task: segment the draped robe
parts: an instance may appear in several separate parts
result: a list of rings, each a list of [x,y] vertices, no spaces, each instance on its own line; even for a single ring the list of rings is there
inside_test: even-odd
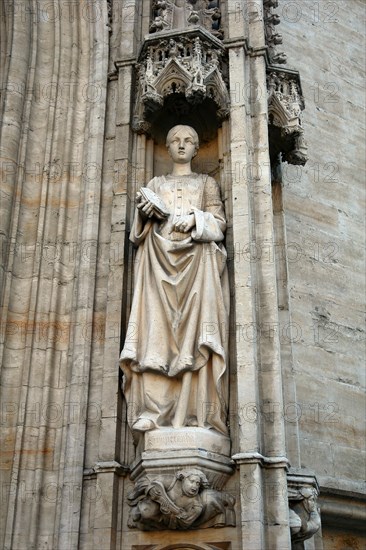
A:
[[[150,419],[156,427],[171,426],[181,391],[185,372],[193,373],[187,377],[189,395],[183,425],[211,428],[227,434],[226,421],[228,390],[228,369],[227,354],[229,297],[225,250],[222,244],[226,227],[225,215],[218,185],[214,179],[204,174],[191,174],[187,176],[162,176],[153,178],[148,185],[164,202],[171,215],[161,223],[155,217],[146,220],[137,208],[129,239],[138,247],[135,264],[134,293],[126,338],[120,359],[120,365],[124,374],[124,392],[128,406],[128,420],[131,427],[139,418]],[[195,227],[188,233],[174,231],[174,224],[180,217],[191,213],[195,215]]]

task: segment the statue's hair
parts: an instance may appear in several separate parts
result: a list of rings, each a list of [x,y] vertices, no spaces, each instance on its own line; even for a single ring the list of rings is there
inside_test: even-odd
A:
[[[173,138],[177,132],[183,129],[190,133],[191,137],[194,139],[194,143],[196,147],[196,151],[198,149],[199,145],[199,138],[197,133],[195,129],[190,126],[186,125],[181,125],[181,124],[175,126],[170,129],[166,137],[166,146],[168,147],[170,142]]]
[[[317,496],[317,492],[312,488],[304,487],[299,490],[299,491],[303,499],[307,499],[313,496]]]
[[[176,478],[179,480],[183,480],[188,477],[192,475],[198,476],[200,479],[201,485],[204,487],[208,487],[209,485],[208,479],[204,473],[197,469],[189,469],[187,470],[181,470],[176,473]]]

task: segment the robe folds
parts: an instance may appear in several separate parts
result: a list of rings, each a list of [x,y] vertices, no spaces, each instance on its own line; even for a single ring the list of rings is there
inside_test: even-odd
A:
[[[225,214],[218,185],[214,179],[204,174],[191,174],[187,176],[162,176],[153,178],[148,185],[164,202],[171,215],[165,220],[159,221],[154,217],[146,220],[136,208],[130,239],[138,248],[135,261],[134,292],[126,338],[120,359],[120,365],[124,374],[124,392],[128,407],[128,420],[131,427],[140,418],[150,419],[156,427],[174,426],[174,417],[183,386],[186,393],[183,426],[200,426],[227,433],[226,422],[228,391],[228,370],[227,349],[229,324],[229,294],[226,261],[226,252],[222,243],[226,226]],[[195,227],[188,233],[176,232],[173,225],[180,217],[192,213],[195,217]]]

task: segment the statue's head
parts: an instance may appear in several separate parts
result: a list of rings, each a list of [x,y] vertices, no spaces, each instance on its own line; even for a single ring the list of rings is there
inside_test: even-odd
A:
[[[182,486],[182,491],[186,496],[193,497],[197,495],[202,487],[208,487],[209,483],[205,475],[200,470],[193,469],[189,470],[182,470],[176,473],[177,480],[181,480]]]
[[[317,494],[317,492],[312,488],[300,488],[300,493],[303,499],[303,503],[308,512],[315,511],[317,506],[316,500]]]
[[[167,135],[166,140],[166,145],[170,154],[175,161],[179,162],[179,156],[175,153],[175,148],[178,147],[178,143],[185,143],[189,149],[190,160],[196,155],[199,147],[199,138],[197,132],[191,127],[187,125],[176,125],[170,129]]]

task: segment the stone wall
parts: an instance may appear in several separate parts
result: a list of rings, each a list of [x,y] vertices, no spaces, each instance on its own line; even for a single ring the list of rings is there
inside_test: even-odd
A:
[[[151,12],[148,0],[99,0],[76,3],[60,0],[44,3],[26,0],[1,5],[1,107],[3,115],[1,141],[1,250],[4,260],[1,275],[2,385],[1,546],[7,549],[40,548],[151,548],[155,545],[201,543],[201,547],[229,550],[290,549],[286,472],[288,459],[295,470],[315,472],[321,487],[322,530],[306,549],[361,548],[363,439],[364,329],[362,318],[363,250],[364,85],[363,1],[347,0],[304,2],[281,0],[278,10],[289,68],[300,70],[306,106],[303,122],[310,158],[305,168],[284,164],[271,187],[268,144],[264,30],[261,6],[255,2],[222,1],[223,27],[227,42],[232,104],[230,117],[209,144],[202,145],[195,169],[211,172],[221,185],[228,221],[227,241],[232,297],[230,428],[237,469],[225,488],[236,497],[237,526],[188,533],[148,534],[127,529],[126,495],[132,486],[126,475],[135,454],[119,382],[118,357],[128,315],[133,285],[133,251],[128,242],[136,188],[169,167],[164,147],[131,130],[135,84],[135,64],[144,35],[149,31]]]
[[[299,425],[299,448],[298,465],[315,471],[322,489],[344,495],[344,507],[366,489],[363,484],[365,456],[363,411],[364,405],[365,371],[364,364],[365,328],[363,316],[364,276],[364,211],[365,153],[363,143],[365,134],[364,119],[365,48],[364,25],[365,6],[363,1],[305,2],[292,2],[281,0],[278,12],[281,16],[281,29],[289,66],[300,70],[306,109],[304,113],[304,128],[309,147],[309,160],[304,168],[283,165],[283,205],[287,251],[287,289],[292,331],[292,364]],[[338,540],[336,535],[328,535],[324,526],[324,548],[333,547],[328,540]],[[342,507],[334,511],[333,521],[338,522]],[[357,543],[348,542],[347,548],[358,548]],[[329,498],[324,492],[324,507]]]

